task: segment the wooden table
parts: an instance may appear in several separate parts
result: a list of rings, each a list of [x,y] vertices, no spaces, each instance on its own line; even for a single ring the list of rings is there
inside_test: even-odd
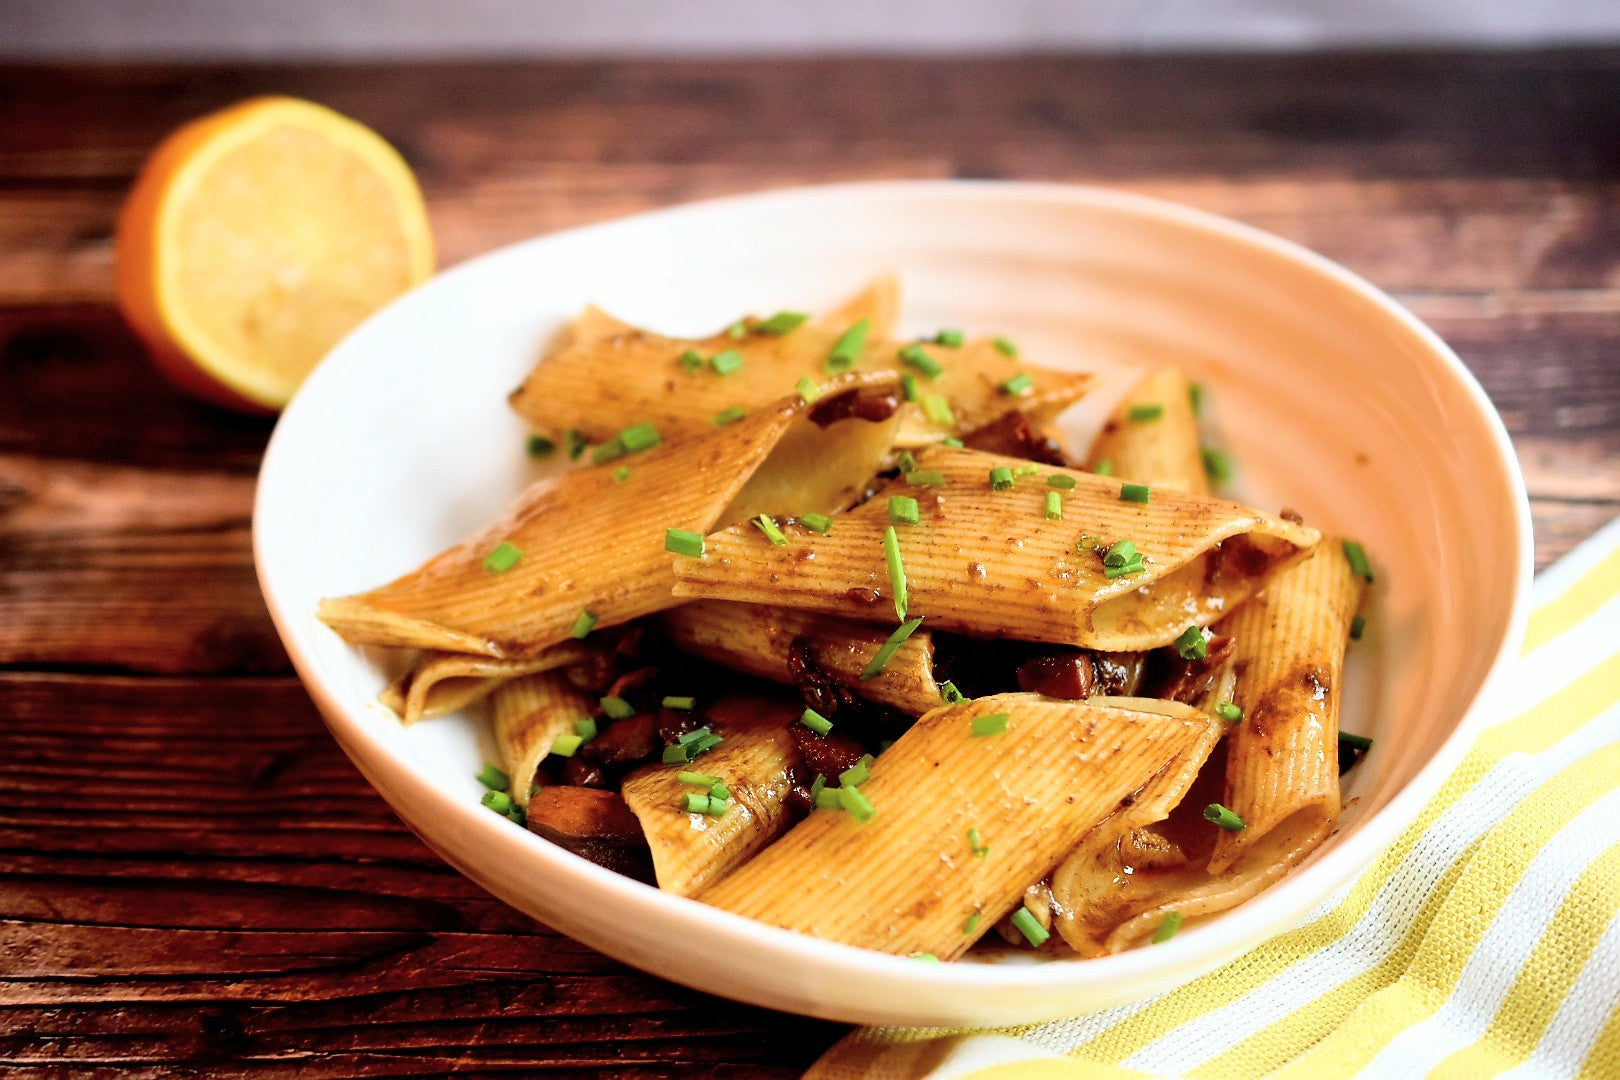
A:
[[[126,1068],[136,1075],[382,1075],[603,1067],[639,1074],[795,1075],[842,1032],[838,1026],[727,1004],[633,972],[520,917],[448,869],[405,830],[338,752],[291,672],[259,599],[249,557],[250,498],[270,422],[232,416],[179,397],[153,374],[111,304],[109,230],[133,172],[157,139],[181,120],[253,93],[311,96],[373,125],[400,147],[424,182],[445,264],[539,232],[693,198],[792,184],[877,177],[1017,177],[1095,182],[1180,199],[1299,239],[1393,292],[1459,349],[1507,419],[1528,478],[1543,565],[1620,511],[1620,51],[1475,55],[422,65],[380,67],[0,67],[0,1061],[42,1074]]]

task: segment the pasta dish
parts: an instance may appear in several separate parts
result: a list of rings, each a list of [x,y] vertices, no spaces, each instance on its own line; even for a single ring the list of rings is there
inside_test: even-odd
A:
[[[740,319],[707,339],[668,338],[587,307],[510,398],[532,431],[527,452],[555,464],[488,526],[395,581],[321,603],[318,616],[349,643],[414,650],[412,666],[381,698],[408,725],[472,707],[486,712],[499,756],[480,776],[488,809],[583,857],[681,896],[819,938],[921,959],[957,960],[987,937],[1060,955],[1094,957],[1157,941],[1243,902],[1286,875],[1337,827],[1341,775],[1369,752],[1371,740],[1339,731],[1343,663],[1373,571],[1361,543],[1322,535],[1287,508],[1271,513],[1224,498],[1234,464],[1200,436],[1202,389],[1169,365],[1136,382],[1089,448],[1065,446],[1055,420],[1092,388],[1092,376],[1040,365],[1012,340],[945,329],[918,341],[897,336],[898,283],[886,278],[820,318],[793,311]]]

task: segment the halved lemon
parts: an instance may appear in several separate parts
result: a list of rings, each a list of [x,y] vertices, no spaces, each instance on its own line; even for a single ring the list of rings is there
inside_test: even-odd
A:
[[[371,129],[320,105],[276,96],[247,101],[188,123],[168,137],[145,164],[119,217],[116,235],[117,293],[122,310],[163,371],[180,386],[214,402],[255,412],[280,409],[326,352],[361,320],[433,273],[434,249],[421,192],[405,161]]]

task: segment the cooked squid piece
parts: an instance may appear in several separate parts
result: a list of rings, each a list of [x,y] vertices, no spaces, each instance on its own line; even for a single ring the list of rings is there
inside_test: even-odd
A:
[[[832,374],[824,362],[850,326],[866,321],[864,340],[873,346],[889,340],[898,308],[898,282],[891,276],[879,280],[830,315],[779,334],[758,330],[759,319],[741,321],[749,330],[738,338],[724,331],[703,339],[675,339],[640,329],[590,307],[575,321],[568,345],[542,360],[510,398],[511,407],[536,429],[554,435],[576,429],[592,442],[607,441],[630,424],[654,422],[667,437],[711,431],[718,416],[735,407],[751,412],[777,401],[806,374],[823,387]],[[734,353],[740,366],[712,365],[711,358]],[[701,362],[681,359],[691,349]]]
[[[1190,625],[1207,626],[1258,590],[1271,574],[1316,545],[1317,532],[1235,503],[1171,491],[1151,491],[1149,503],[1125,501],[1119,480],[971,451],[937,447],[916,454],[918,471],[937,472],[942,484],[916,487],[899,480],[877,497],[837,517],[825,536],[794,525],[783,529],[787,543],[775,546],[751,525],[730,528],[707,537],[707,555],[678,563],[676,596],[776,605],[892,624],[896,616],[895,592],[885,553],[885,532],[890,526],[887,494],[916,498],[920,523],[894,526],[911,617],[926,616],[926,625],[984,636],[1059,643],[1123,653],[1173,643]],[[1103,553],[1110,545],[1129,539],[1142,557],[1142,571],[1109,579]],[[1061,518],[1046,517],[1049,475],[1068,477],[1075,487],[1060,493]],[[992,491],[991,473],[998,468],[1013,477],[1012,487]]]
[[[1344,656],[1351,626],[1366,583],[1352,570],[1341,541],[1332,538],[1319,545],[1310,557],[1276,575],[1262,594],[1240,608],[1220,628],[1237,642],[1235,703],[1243,710],[1243,718],[1232,727],[1228,741],[1225,805],[1244,822],[1242,830],[1221,832],[1209,864],[1210,873],[1221,874],[1249,860],[1271,861],[1287,856],[1295,862],[1332,832],[1340,809],[1338,738]]]
[[[1120,479],[1150,485],[1155,489],[1175,490],[1195,495],[1208,495],[1210,490],[1202,456],[1197,421],[1192,411],[1189,380],[1180,368],[1168,367],[1156,370],[1134,386],[1108,420],[1093,445],[1085,467],[1092,471],[1104,460],[1112,466],[1112,474]]]
[[[889,636],[889,631],[873,624],[778,607],[697,600],[673,609],[662,616],[668,636],[680,649],[733,669],[781,683],[795,682],[788,655],[795,641],[805,641],[817,666],[868,701],[888,705],[915,717],[938,706],[943,699],[932,670],[933,645],[928,631],[918,630],[893,654],[878,677],[864,680],[860,677]]]
[[[539,767],[559,737],[573,733],[575,721],[592,716],[596,710],[596,702],[577,688],[561,672],[549,671],[514,679],[497,688],[492,694],[490,708],[494,738],[503,769],[510,777],[510,795],[519,805],[527,807]]]
[[[568,666],[584,660],[590,651],[584,646],[568,643],[545,650],[530,659],[504,660],[465,654],[440,652],[430,653],[380,694],[379,701],[395,712],[406,725],[458,711],[481,700],[512,679]]]
[[[1062,702],[1020,693],[997,695],[938,709],[926,715],[870,766],[870,778],[856,789],[875,812],[864,823],[848,811],[818,810],[766,850],[698,897],[706,902],[767,923],[843,943],[893,953],[927,953],[954,960],[1014,907],[1031,884],[1040,881],[1079,839],[1162,773],[1195,771],[1218,737],[1213,718],[1178,704],[1101,698],[1085,702]],[[995,733],[973,736],[975,719]]]
[[[324,621],[350,642],[423,647],[498,657],[530,656],[574,636],[582,618],[604,628],[672,606],[673,558],[666,550],[665,529],[676,528],[701,533],[709,530],[808,406],[793,395],[735,424],[712,429],[704,436],[674,442],[540,480],[521,495],[501,520],[396,581],[365,593],[322,601],[318,614]],[[866,384],[870,376],[845,376],[839,386]],[[490,563],[503,554],[508,562]]]
[[[641,824],[648,843],[659,889],[689,897],[750,858],[785,828],[789,817],[787,799],[791,786],[790,770],[797,756],[786,727],[799,716],[799,706],[756,697],[740,696],[721,700],[707,710],[704,720],[725,740],[714,749],[683,765],[650,764],[626,776],[622,788],[624,799]],[[727,810],[718,816],[684,811],[682,801],[686,794],[705,794],[706,788],[681,781],[682,770],[715,777],[729,793]]]

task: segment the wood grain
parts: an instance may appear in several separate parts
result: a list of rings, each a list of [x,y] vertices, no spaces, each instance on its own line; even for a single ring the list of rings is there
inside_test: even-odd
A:
[[[409,834],[345,761],[289,671],[255,587],[248,548],[253,476],[272,424],[192,403],[159,380],[111,306],[111,224],[134,171],[159,137],[186,118],[254,93],[312,96],[378,127],[421,175],[446,263],[528,235],[692,198],[812,182],[889,177],[1012,177],[1097,183],[1171,198],[1239,218],[1308,244],[1390,290],[1452,343],[1502,412],[1526,472],[1543,566],[1620,513],[1620,49],[1531,53],[679,62],[351,66],[0,66],[0,867],[0,1064],[17,1076],[431,1075],[452,1072],[796,1076],[842,1029],[709,999],[628,970],[516,914],[455,874]]]

